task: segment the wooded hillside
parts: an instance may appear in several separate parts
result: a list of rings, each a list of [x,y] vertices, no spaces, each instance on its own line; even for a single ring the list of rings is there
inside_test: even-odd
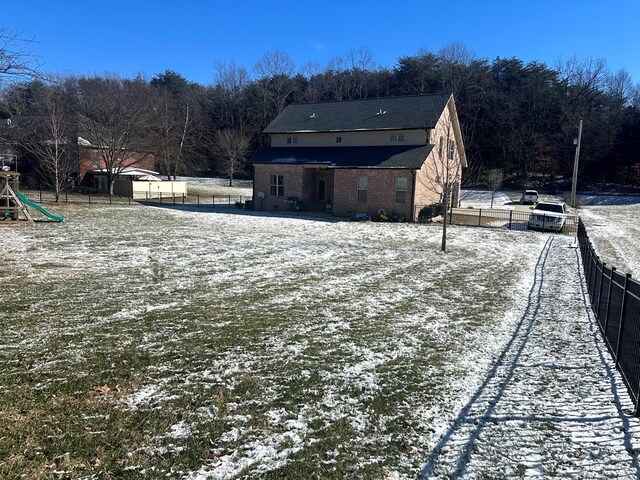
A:
[[[141,145],[157,153],[159,169],[166,175],[222,173],[239,170],[238,158],[245,158],[263,144],[262,129],[291,102],[316,102],[416,94],[451,93],[455,96],[469,162],[468,179],[482,183],[485,173],[493,169],[503,169],[506,181],[516,185],[550,183],[560,175],[569,181],[573,167],[577,129],[580,119],[584,122],[580,160],[579,188],[602,183],[640,186],[640,85],[634,85],[626,71],[610,72],[602,59],[571,60],[551,66],[538,62],[526,63],[517,58],[477,59],[462,46],[454,44],[436,53],[427,52],[400,58],[393,69],[377,67],[370,53],[365,49],[353,51],[322,69],[311,66],[296,68],[288,55],[280,51],[266,53],[250,72],[232,62],[215,64],[215,81],[211,86],[190,83],[177,72],[167,71],[152,78],[125,79],[109,76],[86,78],[52,78],[5,83],[0,96],[0,117],[39,117],[51,115],[51,91],[57,92],[59,109],[82,137],[82,118],[95,123],[105,122],[111,110],[121,123],[112,126],[115,130],[128,132],[131,148]],[[242,145],[241,152],[228,153],[233,145]]]

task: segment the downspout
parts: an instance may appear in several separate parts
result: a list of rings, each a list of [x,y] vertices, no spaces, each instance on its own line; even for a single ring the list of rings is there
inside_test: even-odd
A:
[[[252,199],[254,207],[257,211],[257,200],[256,196],[255,179],[255,164],[251,163],[252,175]]]
[[[412,224],[415,220],[415,205],[416,189],[416,185],[417,171],[415,170],[411,170],[412,175],[413,179],[412,184],[411,207],[410,216],[411,220]]]

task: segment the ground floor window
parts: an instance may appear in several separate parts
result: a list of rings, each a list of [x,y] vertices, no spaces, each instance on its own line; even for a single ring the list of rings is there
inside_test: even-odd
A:
[[[284,196],[284,177],[281,175],[271,175],[271,185],[270,192],[272,196]]]
[[[325,200],[325,180],[319,180],[318,185],[318,199],[322,201]]]
[[[99,175],[94,177],[94,188],[99,191],[103,192],[107,191],[107,181],[106,177]]]
[[[357,200],[361,202],[366,202],[368,193],[368,177],[358,177],[357,184]]]
[[[395,194],[395,203],[406,203],[407,189],[408,182],[406,177],[396,177]]]

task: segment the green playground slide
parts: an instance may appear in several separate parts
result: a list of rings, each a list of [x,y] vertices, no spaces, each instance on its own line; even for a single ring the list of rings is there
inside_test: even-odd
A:
[[[24,204],[37,210],[47,217],[54,221],[59,222],[63,222],[63,218],[49,212],[38,204],[29,200],[22,192],[18,193],[18,197]]]

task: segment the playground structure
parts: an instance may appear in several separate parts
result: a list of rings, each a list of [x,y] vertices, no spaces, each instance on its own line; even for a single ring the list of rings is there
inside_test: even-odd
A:
[[[29,212],[27,206],[35,209],[53,221],[58,222],[62,222],[63,218],[49,212],[41,206],[31,201],[23,194],[19,192],[19,173],[14,171],[0,171],[0,225],[30,225],[35,226],[35,221]]]

